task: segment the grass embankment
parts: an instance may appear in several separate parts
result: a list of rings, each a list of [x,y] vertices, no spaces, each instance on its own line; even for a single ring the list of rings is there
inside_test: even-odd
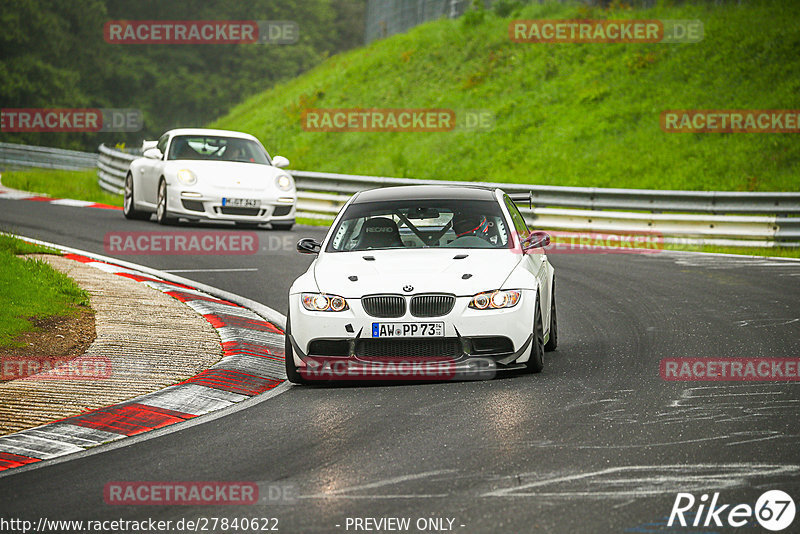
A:
[[[89,307],[89,295],[67,276],[55,270],[42,260],[19,258],[16,254],[47,253],[58,253],[54,250],[24,242],[10,235],[0,234],[0,347],[15,347],[14,339],[20,334],[33,329],[31,318],[41,319],[51,317],[75,315],[80,307]]]
[[[8,171],[2,173],[2,184],[7,187],[47,195],[58,198],[65,198],[90,201],[116,206],[122,206],[122,196],[109,194],[99,187],[96,169],[80,171],[72,171],[45,169],[28,169],[30,170]]]
[[[211,126],[248,132],[258,136],[271,152],[288,156],[294,169],[449,180],[480,180],[553,185],[668,189],[752,191],[800,191],[800,145],[797,134],[664,133],[660,126],[660,112],[667,109],[800,109],[800,79],[794,73],[800,70],[800,3],[755,1],[745,4],[660,6],[650,9],[607,10],[550,3],[526,6],[502,18],[490,11],[469,13],[457,20],[442,19],[330,59],[308,73],[250,98]],[[706,33],[703,42],[688,44],[551,44],[511,43],[507,32],[512,19],[701,19]],[[422,133],[307,132],[302,128],[301,113],[308,108],[414,108],[489,109],[497,119],[492,130]]]

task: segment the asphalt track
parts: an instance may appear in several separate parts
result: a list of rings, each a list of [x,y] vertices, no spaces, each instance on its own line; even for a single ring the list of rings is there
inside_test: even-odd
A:
[[[782,489],[800,505],[800,383],[666,382],[659,375],[659,361],[666,357],[800,357],[800,262],[661,253],[655,254],[564,254],[550,256],[557,272],[560,332],[559,350],[549,354],[543,374],[506,376],[492,381],[389,386],[297,387],[245,410],[124,447],[0,478],[0,518],[51,519],[195,519],[201,517],[276,517],[281,532],[354,532],[346,518],[399,517],[452,519],[455,532],[661,532],[678,492],[721,493],[720,503],[751,504],[767,489]],[[156,269],[179,270],[182,276],[254,299],[285,313],[288,285],[311,261],[284,245],[304,236],[322,236],[320,228],[297,227],[291,232],[259,231],[262,249],[254,256],[118,256]],[[103,237],[106,231],[162,231],[155,223],[124,221],[121,212],[0,199],[0,229],[103,254]],[[263,502],[252,506],[113,506],[103,503],[103,486],[109,481],[252,481],[291,488],[296,498],[288,503]],[[717,532],[730,530],[703,526],[674,532]],[[800,529],[800,516],[787,532]]]

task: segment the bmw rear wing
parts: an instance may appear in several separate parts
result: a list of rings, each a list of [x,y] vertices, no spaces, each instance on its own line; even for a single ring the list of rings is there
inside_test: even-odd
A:
[[[508,194],[509,198],[516,204],[520,207],[524,204],[528,204],[527,208],[532,208],[532,192],[525,192],[523,193],[512,193]]]

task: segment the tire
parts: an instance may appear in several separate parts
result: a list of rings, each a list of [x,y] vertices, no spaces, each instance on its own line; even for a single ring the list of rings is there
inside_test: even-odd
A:
[[[290,338],[290,318],[287,312],[285,339],[285,367],[287,378],[289,381],[295,384],[308,384],[307,380],[303,378],[297,369],[293,359],[293,350]]]
[[[290,231],[294,225],[294,223],[293,222],[287,223],[283,223],[273,222],[275,223],[270,223],[273,230],[286,231]]]
[[[146,220],[150,218],[150,213],[134,209],[134,203],[133,180],[132,175],[130,172],[126,175],[123,197],[123,214],[126,219],[135,220]]]
[[[158,195],[158,200],[156,214],[156,219],[159,224],[164,225],[169,225],[175,223],[176,219],[168,215],[167,208],[167,193],[166,182],[162,179],[159,184]]]
[[[555,281],[554,277],[552,286],[551,301],[550,326],[550,333],[548,341],[544,346],[544,350],[548,352],[556,350],[558,342],[558,330],[557,317],[556,302]]]
[[[531,350],[531,354],[527,362],[525,363],[526,371],[530,373],[538,373],[542,371],[544,364],[544,347],[542,319],[540,307],[540,301],[537,294],[533,330],[533,336]]]

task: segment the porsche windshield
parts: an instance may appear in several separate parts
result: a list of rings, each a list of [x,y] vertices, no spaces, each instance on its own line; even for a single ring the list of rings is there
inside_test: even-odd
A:
[[[509,231],[497,202],[482,200],[444,200],[404,200],[385,202],[368,202],[351,204],[338,224],[327,248],[327,252],[339,252],[377,249],[442,247],[463,248],[509,248]]]
[[[172,141],[169,152],[168,160],[196,160],[229,161],[263,164],[270,164],[267,154],[261,145],[249,139],[217,136],[176,136]]]

